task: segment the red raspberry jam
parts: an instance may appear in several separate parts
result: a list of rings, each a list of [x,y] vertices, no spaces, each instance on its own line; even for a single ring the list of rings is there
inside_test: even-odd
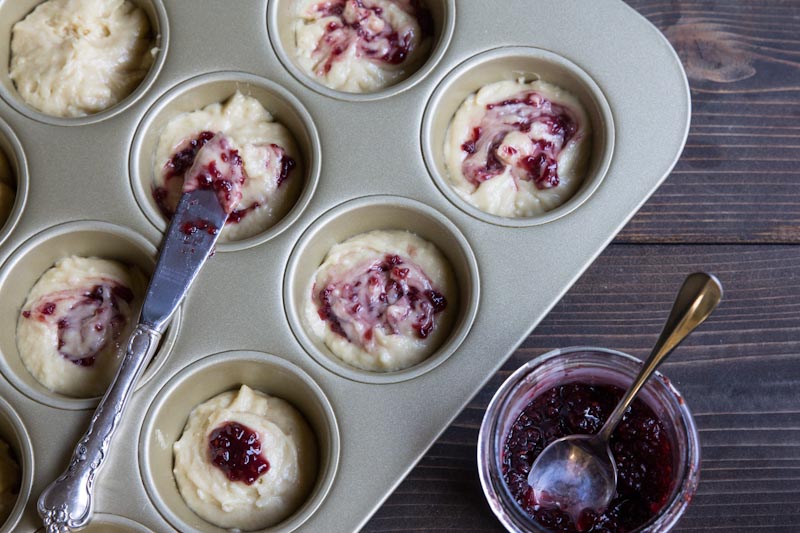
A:
[[[643,401],[635,400],[612,435],[611,448],[618,470],[617,494],[606,511],[600,514],[585,510],[576,524],[568,514],[557,509],[540,507],[533,499],[533,492],[527,481],[530,469],[535,459],[550,442],[571,434],[594,434],[600,429],[625,392],[614,385],[591,385],[578,383],[558,386],[544,392],[535,398],[522,410],[511,429],[505,443],[502,459],[502,469],[505,481],[512,495],[522,509],[543,527],[559,532],[604,533],[628,533],[650,521],[667,503],[673,484],[672,466],[673,462],[672,445],[663,424]]]
[[[382,8],[373,4],[373,0],[328,0],[318,4],[315,9],[317,17],[331,19],[317,45],[314,56],[319,66],[317,70],[319,75],[329,73],[334,63],[339,60],[349,49],[354,48],[355,57],[363,57],[373,62],[400,65],[413,51],[414,29],[408,28],[401,34],[391,23],[391,18],[385,15]],[[396,8],[407,13],[416,19],[423,39],[433,34],[433,19],[428,9],[418,0],[390,0]]]
[[[219,162],[211,161],[204,167],[198,167],[194,175],[187,175],[195,163],[199,151],[218,135],[210,131],[202,131],[193,138],[183,141],[164,167],[164,185],[153,189],[152,194],[158,208],[167,219],[171,219],[186,187],[185,178],[189,181],[189,188],[210,188],[216,191],[229,214],[226,224],[240,223],[249,213],[262,206],[257,201],[249,205],[240,205],[240,190],[247,178],[243,161],[238,151],[229,146],[220,147],[216,154],[219,158]],[[264,147],[268,150],[267,167],[273,161],[277,161],[276,187],[280,187],[289,177],[297,165],[296,161],[279,145],[272,143]]]
[[[224,473],[231,481],[244,483],[250,485],[269,470],[270,464],[262,454],[262,446],[257,432],[243,425],[233,422],[228,422],[213,430],[209,437],[208,455],[211,462]]]
[[[31,309],[22,312],[23,317],[56,326],[57,349],[60,355],[77,366],[90,367],[95,364],[97,356],[112,342],[119,349],[121,335],[129,322],[123,309],[128,311],[134,298],[133,292],[128,288],[112,280],[104,279],[91,287],[60,291],[48,295]]]
[[[549,100],[537,92],[529,91],[510,99],[485,105],[486,111],[478,125],[474,127],[470,137],[462,143],[461,148],[466,155],[461,167],[465,178],[476,186],[503,173],[509,168],[515,180],[532,181],[538,190],[557,187],[560,182],[558,171],[558,159],[561,153],[575,136],[579,128],[578,120],[570,109]],[[530,137],[534,150],[529,154],[520,154],[517,149],[505,142],[507,136],[515,131]],[[549,137],[541,137],[540,131],[546,132]]]
[[[334,281],[322,288],[315,287],[315,296],[319,318],[328,322],[333,332],[363,347],[370,347],[376,327],[387,334],[407,334],[411,332],[418,338],[425,340],[435,329],[435,315],[445,310],[447,306],[447,299],[432,286],[432,282],[418,265],[398,255],[387,255],[379,260],[357,267],[343,279]]]

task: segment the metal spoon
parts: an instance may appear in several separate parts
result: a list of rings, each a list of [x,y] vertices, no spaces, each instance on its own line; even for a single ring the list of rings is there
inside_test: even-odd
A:
[[[678,294],[668,319],[658,340],[638,376],[597,434],[593,435],[572,435],[558,439],[548,445],[533,463],[528,478],[536,502],[545,507],[557,507],[571,516],[576,525],[585,509],[603,513],[616,492],[617,468],[609,446],[609,439],[638,392],[660,364],[686,337],[712,313],[722,297],[722,286],[714,276],[703,273],[695,273],[688,276]]]

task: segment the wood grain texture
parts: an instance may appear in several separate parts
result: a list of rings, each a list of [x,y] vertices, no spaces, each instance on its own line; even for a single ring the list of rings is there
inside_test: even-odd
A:
[[[364,531],[502,531],[485,502],[476,471],[476,440],[484,410],[500,383],[525,361],[559,346],[588,345],[612,347],[645,358],[662,327],[675,293],[687,273],[703,269],[717,274],[726,288],[725,298],[714,316],[687,340],[662,368],[686,397],[700,430],[703,459],[700,490],[676,532],[689,532],[704,529],[737,533],[757,530],[796,532],[800,523],[800,302],[800,247],[765,245],[612,245],[589,270],[454,422],[371,521]]]
[[[630,4],[664,32],[680,55],[689,77],[693,104],[692,124],[684,153],[672,175],[618,237],[620,242],[800,243],[800,197],[796,192],[800,183],[800,2],[781,0],[706,0],[682,1],[630,0]]]
[[[486,405],[503,380],[522,363],[549,350],[570,345],[608,346],[645,358],[660,329],[678,286],[687,273],[701,268],[718,274],[727,289],[722,307],[662,367],[685,395],[700,429],[703,459],[700,490],[676,531],[683,533],[710,531],[726,533],[766,532],[795,533],[800,529],[800,248],[791,245],[800,243],[800,0],[627,0],[665,33],[677,50],[689,75],[693,101],[692,125],[686,149],[672,175],[501,370],[472,401],[367,525],[365,532],[436,531],[503,531],[484,500],[476,472],[476,437]]]

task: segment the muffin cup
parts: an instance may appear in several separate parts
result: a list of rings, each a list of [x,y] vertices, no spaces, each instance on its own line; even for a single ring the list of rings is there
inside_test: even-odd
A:
[[[93,124],[117,115],[129,107],[143,96],[151,86],[161,70],[166,57],[169,40],[169,29],[166,10],[161,0],[131,0],[131,2],[144,11],[150,21],[151,33],[155,36],[153,47],[158,50],[150,69],[134,91],[114,106],[94,114],[83,117],[57,117],[40,112],[23,101],[9,75],[11,60],[11,45],[12,27],[23,19],[45,0],[15,0],[0,3],[0,77],[0,96],[17,111],[31,119],[47,124],[59,126],[71,126]]]
[[[30,290],[43,274],[60,259],[72,255],[116,260],[124,264],[138,267],[148,277],[155,269],[156,247],[146,239],[130,229],[98,221],[82,221],[63,224],[46,230],[36,235],[21,245],[0,269],[0,365],[0,372],[21,392],[35,401],[57,408],[75,410],[95,408],[101,398],[73,398],[48,390],[28,371],[19,354],[16,341],[16,329],[20,311]],[[169,355],[178,335],[181,316],[179,308],[164,334],[157,352],[137,385],[137,390],[153,377]]]
[[[483,52],[465,61],[453,69],[435,89],[423,115],[421,141],[424,161],[439,190],[455,205],[477,219],[501,226],[520,227],[534,226],[555,220],[573,211],[586,201],[600,185],[610,165],[614,149],[615,129],[611,109],[601,89],[585,71],[564,57],[543,49],[528,47],[502,47]],[[484,212],[462,198],[450,183],[444,157],[444,147],[448,128],[456,112],[466,98],[488,84],[500,81],[513,81],[521,78],[527,82],[542,80],[565,89],[577,97],[587,112],[592,126],[592,149],[583,182],[573,196],[558,207],[537,216],[515,218],[498,216]]]
[[[469,333],[477,312],[480,289],[477,261],[465,237],[449,219],[431,207],[413,200],[394,196],[370,196],[349,201],[329,211],[316,220],[303,235],[292,252],[287,266],[283,292],[284,304],[292,331],[305,350],[319,363],[336,374],[355,381],[380,384],[400,382],[414,378],[434,369],[454,353]],[[378,372],[363,370],[350,365],[334,355],[324,343],[310,335],[302,318],[309,282],[332,246],[354,236],[374,230],[406,230],[434,244],[443,254],[452,268],[459,289],[458,300],[460,308],[450,334],[441,346],[427,359],[407,369],[391,372]]]
[[[317,130],[311,116],[299,100],[282,87],[267,79],[243,72],[217,72],[198,76],[181,83],[162,96],[149,110],[139,125],[133,138],[130,156],[130,181],[137,203],[151,223],[160,231],[166,231],[167,221],[158,208],[152,195],[154,157],[160,134],[167,123],[178,115],[198,110],[208,105],[226,101],[238,91],[257,99],[276,121],[284,125],[292,134],[301,153],[305,173],[303,188],[294,205],[283,218],[262,232],[250,238],[217,244],[217,249],[221,252],[243,250],[265,242],[280,234],[294,222],[306,207],[318,184],[320,172],[321,147]]]
[[[0,246],[4,242],[14,229],[20,219],[27,200],[29,181],[28,164],[21,143],[10,127],[0,118],[0,149],[6,156],[15,181],[16,191],[14,206],[7,220],[0,222]],[[0,5],[0,13],[2,10],[2,5]]]
[[[335,477],[339,461],[340,445],[338,425],[331,405],[324,393],[311,377],[294,365],[276,356],[254,351],[231,351],[208,356],[184,368],[169,381],[156,396],[145,417],[139,440],[139,466],[146,490],[159,512],[172,526],[181,531],[222,532],[226,531],[202,519],[187,506],[178,490],[173,473],[173,444],[181,437],[190,412],[198,405],[223,392],[237,389],[242,385],[286,400],[302,413],[316,435],[319,455],[319,469],[316,483],[304,504],[285,520],[263,531],[289,532],[299,527],[316,511],[328,493]]]
[[[602,348],[572,347],[549,352],[523,365],[509,377],[495,394],[487,409],[479,433],[477,461],[481,484],[492,511],[510,532],[548,532],[519,507],[510,492],[503,477],[501,463],[505,441],[518,415],[533,398],[555,386],[571,383],[610,384],[626,390],[642,368],[641,361],[627,354]],[[668,501],[655,517],[635,531],[639,533],[664,533],[671,530],[683,514],[696,491],[699,480],[700,454],[699,437],[693,418],[683,398],[663,374],[656,372],[640,391],[636,398],[645,402],[662,422],[673,445],[673,487]]]
[[[32,488],[34,475],[34,454],[29,434],[18,414],[5,399],[0,398],[0,437],[8,444],[19,464],[21,475],[19,494],[16,502],[5,522],[0,525],[0,533],[9,533],[16,530],[16,527],[22,516],[29,500]]]
[[[425,0],[425,4],[430,11],[434,22],[433,43],[429,51],[427,60],[407,77],[388,87],[370,93],[354,93],[332,89],[322,84],[302,70],[295,60],[296,50],[291,9],[292,0],[269,0],[267,7],[267,25],[270,41],[277,56],[285,68],[299,81],[315,92],[339,100],[356,102],[371,101],[389,97],[400,93],[412,87],[425,78],[439,62],[449,46],[455,28],[456,4],[455,0]]]
[[[132,520],[117,515],[105,513],[95,513],[92,517],[90,524],[84,528],[80,529],[81,533],[152,533],[151,530]],[[45,529],[41,528],[35,533],[46,533]]]

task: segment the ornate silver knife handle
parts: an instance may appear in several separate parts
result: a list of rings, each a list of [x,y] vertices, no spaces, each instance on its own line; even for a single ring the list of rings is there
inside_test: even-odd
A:
[[[105,462],[112,436],[118,426],[125,406],[148,361],[157,347],[162,332],[151,326],[139,323],[131,335],[124,358],[114,380],[98,406],[84,435],[75,448],[67,470],[44,490],[38,500],[37,508],[48,533],[66,533],[85,526],[91,518],[93,509],[93,487],[96,474]]]

